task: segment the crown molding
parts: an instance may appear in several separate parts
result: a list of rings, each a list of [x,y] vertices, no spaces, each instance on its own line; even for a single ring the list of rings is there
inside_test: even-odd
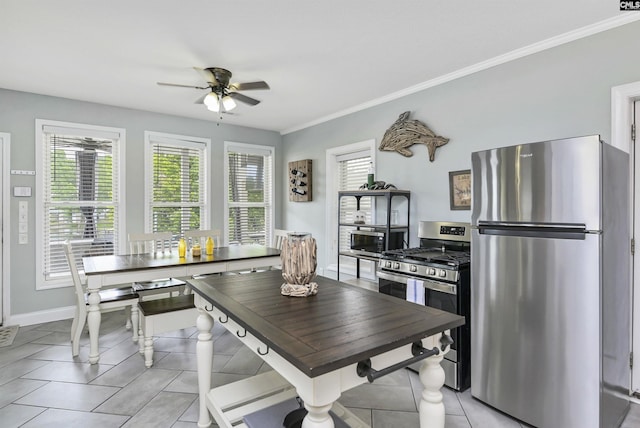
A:
[[[323,123],[357,112],[431,88],[487,69],[577,40],[624,25],[640,20],[640,13],[625,13],[625,14],[607,19],[521,48],[509,52],[438,77],[404,89],[320,118],[295,127],[289,128],[280,132],[282,136],[291,133]]]

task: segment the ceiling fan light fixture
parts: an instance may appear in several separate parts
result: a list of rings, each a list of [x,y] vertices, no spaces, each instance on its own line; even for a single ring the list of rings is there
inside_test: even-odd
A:
[[[236,107],[236,103],[235,102],[229,95],[226,96],[222,98],[222,103],[226,111],[229,111],[235,108]]]
[[[216,107],[216,111],[218,111],[218,97],[216,93],[212,92],[211,92],[204,98],[203,102],[211,111],[211,107]]]

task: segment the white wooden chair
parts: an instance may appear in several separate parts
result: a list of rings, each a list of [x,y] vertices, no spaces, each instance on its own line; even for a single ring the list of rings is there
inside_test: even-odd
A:
[[[171,254],[172,250],[172,241],[173,237],[171,232],[153,232],[149,233],[130,233],[128,237],[130,252],[132,254],[141,254],[154,253]],[[146,286],[143,284],[133,283],[134,291],[137,291],[141,300],[153,295],[164,294],[168,293],[181,294],[184,290],[184,286],[171,285],[174,283],[168,278],[159,278],[155,285]],[[161,287],[160,284],[165,284],[165,287]]]
[[[291,231],[279,229],[274,229],[272,247],[281,250],[282,248],[283,242],[287,239],[288,235]]]
[[[133,331],[132,337],[134,342],[138,342],[138,332],[137,327],[139,323],[138,318],[138,294],[134,292],[132,286],[128,285],[123,287],[103,289],[99,293],[101,301],[99,307],[101,312],[126,309],[127,315],[127,329],[131,329],[131,325],[136,326],[132,329]],[[79,353],[79,341],[86,322],[87,317],[88,295],[83,284],[82,284],[71,244],[67,241],[64,245],[64,250],[70,269],[75,289],[76,299],[76,308],[71,330],[72,356],[76,357]]]
[[[151,233],[130,233],[128,236],[128,240],[131,254],[156,253],[162,252],[163,254],[172,252],[172,232],[153,232]]]
[[[208,237],[212,238],[214,242],[214,248],[218,248],[221,243],[221,233],[220,229],[212,229],[210,230],[193,230],[185,231],[184,234],[185,239],[187,242],[187,248],[192,248],[194,244],[199,243],[202,250],[202,254],[205,254],[206,245],[206,241]]]
[[[291,231],[279,229],[274,229],[272,247],[282,251],[283,242],[287,239],[288,235]],[[270,270],[281,269],[280,265],[276,266],[272,266]]]

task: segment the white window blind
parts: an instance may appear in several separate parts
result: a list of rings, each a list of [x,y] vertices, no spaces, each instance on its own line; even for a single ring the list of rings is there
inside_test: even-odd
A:
[[[70,275],[62,244],[67,240],[71,241],[76,256],[111,254],[118,248],[120,199],[118,178],[119,174],[119,137],[117,133],[97,133],[90,129],[43,126],[41,129],[43,138],[41,155],[42,181],[41,185],[43,206],[41,239],[43,244],[42,267],[45,282],[66,277]]]
[[[170,232],[174,234],[174,242],[188,230],[201,229],[206,219],[207,194],[206,189],[206,144],[160,134],[147,133],[148,150],[147,152],[148,160],[147,176],[145,181],[148,207],[147,212],[147,227],[149,232]]]
[[[250,244],[255,243],[265,245],[271,241],[273,218],[273,206],[272,202],[273,184],[273,149],[246,145],[227,145],[226,150],[226,164],[228,185],[226,190],[228,215],[227,240],[228,244]]]
[[[367,177],[371,159],[369,151],[352,153],[346,155],[341,155],[337,157],[338,169],[338,188],[340,191],[349,190],[358,190],[362,185],[367,183]],[[340,198],[340,223],[354,223],[354,216],[357,209],[357,202],[356,198],[348,197]],[[356,228],[346,227],[340,228],[339,247],[339,251],[347,251],[350,247],[350,232]],[[361,198],[360,211],[364,212],[366,217],[366,224],[372,224],[372,198]]]

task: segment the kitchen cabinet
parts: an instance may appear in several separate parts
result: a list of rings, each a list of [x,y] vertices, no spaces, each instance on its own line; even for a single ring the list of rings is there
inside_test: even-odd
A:
[[[401,236],[399,248],[403,248],[409,242],[410,210],[410,191],[393,189],[386,190],[338,191],[338,246],[337,279],[340,280],[340,272],[341,256],[353,257],[355,261],[355,277],[360,279],[361,260],[368,260],[377,264],[381,251],[398,248],[398,232]],[[376,251],[364,251],[352,248],[346,249],[340,249],[340,238],[344,230],[375,232],[382,235],[382,244]],[[370,198],[372,207],[371,219],[376,219],[367,223],[355,222],[356,213],[361,210],[361,205],[364,198]],[[342,202],[344,198],[355,198],[355,213],[346,217]],[[393,209],[397,205],[399,209]]]

